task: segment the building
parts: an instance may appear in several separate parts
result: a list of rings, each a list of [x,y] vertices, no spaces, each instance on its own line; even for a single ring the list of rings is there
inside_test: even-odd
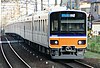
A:
[[[100,19],[100,1],[96,1],[91,3],[91,8],[90,9],[91,13],[93,16],[95,20],[96,20]]]
[[[90,11],[91,3],[87,1],[81,1],[80,5],[80,9],[83,11],[87,12],[89,15]]]
[[[98,20],[94,20],[92,23],[92,25],[93,35],[100,35],[100,19]]]
[[[2,27],[6,24],[7,24],[10,19],[20,15],[19,7],[17,2],[15,1],[11,1],[13,2],[2,2],[1,5],[1,23]]]

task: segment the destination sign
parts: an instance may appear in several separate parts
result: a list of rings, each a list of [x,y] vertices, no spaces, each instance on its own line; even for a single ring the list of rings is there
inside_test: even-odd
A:
[[[61,14],[61,17],[75,17],[75,14]]]

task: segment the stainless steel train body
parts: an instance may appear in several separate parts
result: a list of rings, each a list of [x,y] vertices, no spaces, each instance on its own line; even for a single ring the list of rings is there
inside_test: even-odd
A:
[[[33,14],[29,16],[23,17],[21,17],[21,20],[13,22],[7,25],[6,26],[5,31],[6,29],[6,33],[14,33],[19,35],[23,38],[30,41],[35,43],[39,45],[36,45],[38,50],[42,52],[50,55],[52,59],[80,59],[84,58],[84,53],[85,49],[87,46],[87,20],[86,13],[82,11],[74,10],[66,10],[62,11],[62,10],[60,11],[43,12],[41,12],[37,13],[39,12]]]

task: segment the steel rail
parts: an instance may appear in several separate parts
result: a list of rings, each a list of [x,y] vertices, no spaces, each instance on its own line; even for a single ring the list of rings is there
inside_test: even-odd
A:
[[[79,65],[83,68],[83,67],[90,68],[94,68],[94,67],[82,62],[75,60],[72,62],[67,62],[64,60],[65,61],[60,60],[56,60],[56,62],[58,62],[63,65],[69,67],[67,68],[72,68]],[[74,66],[73,63],[77,65]]]
[[[77,60],[73,60],[76,62],[85,66],[89,68],[94,68],[94,67],[85,63],[81,62]]]
[[[8,40],[5,36],[5,38],[7,41],[11,49],[20,60],[29,68],[31,68],[31,66],[27,63],[25,63],[27,62],[23,60],[14,49],[10,43],[10,41],[8,41]]]
[[[2,45],[1,44],[1,49],[3,56],[7,63],[10,68],[14,68],[13,67],[9,61],[8,60],[4,52]]]

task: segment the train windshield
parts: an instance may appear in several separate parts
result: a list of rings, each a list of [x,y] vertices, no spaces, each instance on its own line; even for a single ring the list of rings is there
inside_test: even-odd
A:
[[[81,12],[68,11],[64,11],[62,12],[55,12],[50,14],[50,32],[53,34],[60,33],[58,34],[67,33],[65,34],[70,33],[81,33],[82,35],[82,33],[86,34],[86,14]]]
[[[60,31],[63,31],[61,32],[66,31],[84,31],[85,30],[84,21],[85,20],[61,20]]]

